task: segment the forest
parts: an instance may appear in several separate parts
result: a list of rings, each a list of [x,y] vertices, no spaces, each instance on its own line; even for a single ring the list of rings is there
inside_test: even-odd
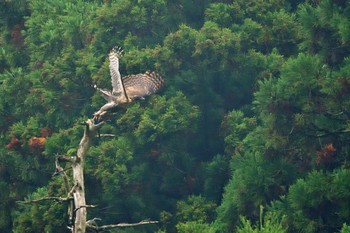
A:
[[[66,196],[62,177],[53,175],[55,171],[55,155],[75,156],[84,128],[80,123],[91,117],[105,102],[93,85],[110,89],[108,52],[115,46],[122,46],[124,53],[120,60],[120,71],[123,76],[153,70],[161,73],[166,85],[160,92],[121,109],[99,130],[101,135],[95,138],[85,160],[85,182],[87,203],[97,207],[87,209],[88,219],[101,218],[96,224],[131,223],[148,219],[160,221],[156,224],[114,229],[108,232],[135,233],[295,233],[350,233],[350,1],[344,0],[72,0],[0,0],[0,232],[29,233],[49,232],[55,233],[68,232],[67,202],[47,201],[23,205],[19,202],[50,196]],[[71,177],[70,165],[65,164],[67,175]]]

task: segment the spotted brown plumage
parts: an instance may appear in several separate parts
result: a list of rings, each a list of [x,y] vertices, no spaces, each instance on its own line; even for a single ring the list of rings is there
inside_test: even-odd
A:
[[[124,86],[125,90],[126,96],[131,101],[137,98],[142,98],[146,96],[148,96],[156,92],[164,85],[164,81],[160,75],[158,73],[154,72],[146,71],[146,72],[142,74],[130,75],[127,76],[122,78],[122,82]]]
[[[96,89],[100,91],[107,103],[100,108],[94,115],[95,122],[99,122],[102,116],[109,112],[111,110],[121,105],[129,103],[137,99],[142,99],[145,97],[155,93],[164,86],[164,81],[160,74],[153,71],[146,71],[145,73],[135,74],[129,75],[122,78],[119,71],[119,59],[122,54],[122,50],[117,47],[111,50],[109,54],[109,64],[111,80],[112,87],[112,91],[104,90],[100,89],[96,87]]]

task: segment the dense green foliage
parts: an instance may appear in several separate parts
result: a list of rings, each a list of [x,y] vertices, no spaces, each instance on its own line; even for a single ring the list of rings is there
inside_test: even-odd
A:
[[[125,52],[120,65],[122,75],[154,70],[160,72],[166,81],[166,86],[162,92],[119,111],[112,120],[101,129],[101,134],[113,134],[113,137],[98,137],[87,155],[85,173],[88,204],[98,204],[97,208],[88,209],[88,218],[98,217],[103,220],[98,224],[141,221],[148,218],[161,221],[158,225],[126,229],[113,232],[216,232],[221,233],[230,232],[350,232],[350,4],[343,0],[296,1],[278,0],[257,1],[249,0],[222,1],[216,0],[114,0],[96,1],[50,0],[0,1],[0,232],[67,232],[67,204],[48,201],[31,205],[20,205],[15,201],[50,196],[65,196],[62,177],[53,176],[55,154],[75,155],[83,130],[79,123],[90,117],[104,102],[92,86],[110,88],[107,53],[115,45],[123,46]]]

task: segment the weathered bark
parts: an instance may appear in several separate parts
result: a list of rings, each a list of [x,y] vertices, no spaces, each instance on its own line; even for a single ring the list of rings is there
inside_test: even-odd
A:
[[[69,203],[68,208],[69,224],[71,225],[73,221],[74,213],[73,214],[74,206],[74,202],[72,196],[72,191],[73,191],[69,184],[67,175],[65,171],[61,166],[59,162],[62,160],[72,162],[73,160],[73,158],[62,155],[60,156],[56,156],[55,167],[56,165],[56,170],[54,174],[52,175],[57,175],[57,174],[61,175],[64,181],[64,183],[65,189],[67,193],[67,197],[71,198],[71,200]]]
[[[55,175],[59,174],[63,176],[67,197],[46,197],[34,200],[24,201],[19,201],[20,204],[28,204],[51,200],[62,202],[69,202],[68,213],[71,226],[68,226],[72,233],[85,233],[87,228],[96,231],[100,232],[122,227],[130,227],[158,223],[158,221],[143,221],[136,223],[123,223],[100,226],[100,227],[88,224],[86,219],[87,213],[86,208],[91,207],[96,207],[95,205],[86,205],[84,179],[84,165],[85,157],[98,131],[104,123],[105,118],[108,114],[104,114],[100,119],[102,122],[95,124],[94,120],[90,119],[85,122],[86,127],[82,138],[79,145],[76,157],[70,157],[62,155],[56,157],[56,170],[54,174]],[[70,162],[72,164],[73,178],[73,186],[71,189],[68,180],[68,179],[64,169],[59,164],[60,161]]]
[[[137,223],[123,223],[115,224],[100,226],[101,227],[96,226],[92,226],[88,225],[88,228],[92,229],[98,232],[107,231],[117,228],[129,227],[133,227],[137,226],[153,224],[158,224],[158,221],[145,220]]]
[[[107,103],[100,108],[94,115],[93,119],[89,119],[83,124],[86,125],[83,137],[80,142],[76,157],[60,156],[56,157],[56,170],[55,174],[61,174],[64,180],[67,196],[66,198],[50,197],[39,199],[38,201],[48,200],[71,201],[68,208],[69,222],[70,226],[68,228],[74,233],[85,233],[87,225],[86,217],[87,213],[86,208],[95,206],[86,204],[85,196],[84,175],[84,165],[85,157],[90,147],[97,132],[101,126],[112,114],[111,112],[118,107],[124,107],[135,100],[151,95],[160,89],[164,84],[163,78],[158,74],[154,72],[145,72],[147,73],[128,76],[124,79],[121,78],[119,70],[119,58],[122,52],[121,48],[116,47],[112,49],[109,54],[111,79],[113,88],[111,92],[100,89],[95,86],[95,88],[101,92]],[[58,161],[64,161],[72,163],[73,179],[73,184],[71,189],[66,173],[60,165]],[[141,221],[143,222],[128,224],[114,224],[100,227],[96,230],[102,230],[111,229],[117,227],[135,226],[149,224],[154,224],[158,221]],[[124,85],[123,80],[133,85],[127,90]],[[106,134],[102,136],[115,136],[110,134]],[[142,88],[139,87],[142,83]],[[74,200],[72,204],[72,199]]]
[[[44,198],[34,199],[36,200],[21,201],[17,201],[17,203],[21,204],[25,204],[36,203],[44,201],[52,200],[60,202],[64,202],[72,200],[72,198],[70,197],[42,197]]]
[[[95,125],[92,119],[90,119],[85,122],[86,126],[83,137],[80,142],[75,161],[72,163],[74,188],[73,193],[74,202],[75,210],[75,219],[74,226],[72,230],[73,233],[85,233],[86,229],[86,202],[85,197],[84,174],[84,161],[88,150],[92,144],[94,138],[96,134],[102,123]]]

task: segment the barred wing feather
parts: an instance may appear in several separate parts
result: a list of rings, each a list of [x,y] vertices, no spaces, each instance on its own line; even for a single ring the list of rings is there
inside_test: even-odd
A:
[[[126,95],[128,99],[132,100],[136,98],[140,98],[151,95],[152,94],[158,91],[164,85],[164,81],[162,77],[157,73],[155,72],[150,72],[148,71],[143,74],[130,75],[125,77],[123,77],[122,81],[125,89]]]
[[[121,77],[119,70],[119,59],[121,56],[122,51],[120,48],[116,47],[112,49],[109,54],[109,63],[110,73],[112,85],[112,93],[114,96],[118,96],[124,98],[125,98],[125,93]]]

